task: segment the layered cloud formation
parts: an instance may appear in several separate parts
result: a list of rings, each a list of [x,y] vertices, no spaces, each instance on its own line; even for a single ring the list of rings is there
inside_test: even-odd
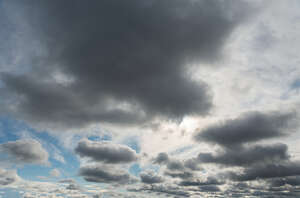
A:
[[[92,0],[85,2],[79,0],[11,1],[0,2],[0,112],[0,197],[82,197],[86,198],[115,197],[131,198],[168,197],[180,198],[185,197],[281,197],[300,197],[299,112],[299,52],[300,4],[295,0],[281,1],[185,0]]]
[[[199,115],[207,115],[212,107],[212,96],[206,83],[200,80],[196,82],[187,76],[187,65],[199,62],[216,61],[222,54],[223,45],[231,33],[248,15],[247,3],[243,2],[196,1],[188,0],[183,2],[178,0],[165,2],[154,0],[145,2],[136,0],[131,2],[93,1],[83,5],[80,1],[61,1],[14,3],[10,6],[18,10],[24,18],[27,30],[33,35],[39,46],[46,53],[39,56],[33,57],[35,61],[31,63],[33,68],[30,72],[21,75],[3,74],[1,78],[6,86],[4,91],[9,99],[14,98],[15,103],[4,110],[28,121],[64,127],[76,127],[99,121],[120,124],[140,123],[148,120],[155,116],[161,116],[167,119],[181,119],[186,115],[192,114]]]

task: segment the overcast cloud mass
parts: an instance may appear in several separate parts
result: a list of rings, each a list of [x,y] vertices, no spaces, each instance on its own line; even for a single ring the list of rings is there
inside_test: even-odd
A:
[[[170,197],[176,198],[187,197],[281,197],[300,197],[300,153],[299,140],[300,58],[298,52],[300,48],[300,2],[296,0],[225,0],[89,0],[53,0],[37,1],[0,0],[0,197],[22,198],[37,197],[129,198]]]

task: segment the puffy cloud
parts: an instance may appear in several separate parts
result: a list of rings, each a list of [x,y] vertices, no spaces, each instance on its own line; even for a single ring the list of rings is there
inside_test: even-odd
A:
[[[230,147],[239,146],[245,143],[257,142],[261,140],[284,136],[288,134],[289,131],[294,129],[291,127],[295,127],[296,114],[294,112],[290,113],[272,112],[274,113],[251,112],[247,112],[235,119],[226,120],[226,121],[210,126],[195,134],[194,139],[201,142],[209,142],[220,145],[226,147]]]
[[[165,165],[168,170],[175,171],[185,170],[190,169],[188,170],[196,171],[201,169],[199,166],[199,160],[196,158],[188,159],[184,160],[180,160],[169,157],[170,156],[166,153],[159,153],[156,157],[152,159],[152,161],[154,164]]]
[[[198,158],[199,162],[206,163],[212,163],[221,164],[229,166],[250,166],[256,164],[276,163],[287,160],[291,157],[287,154],[288,147],[284,144],[275,144],[273,145],[265,145],[267,146],[258,145],[245,147],[241,147],[237,150],[235,149],[226,149],[215,155],[211,153],[199,153]]]
[[[196,158],[191,158],[193,159],[188,159],[184,161],[184,167],[193,171],[198,171],[202,170],[202,169],[199,164],[200,164],[198,159]]]
[[[296,176],[300,174],[299,163],[291,161],[287,145],[281,143],[266,145],[261,145],[257,144],[258,141],[290,135],[290,131],[294,131],[298,126],[296,122],[297,114],[294,112],[288,113],[274,112],[270,113],[252,112],[248,112],[235,119],[225,121],[225,122],[210,126],[195,135],[194,138],[198,141],[206,141],[210,143],[216,144],[220,147],[215,154],[211,153],[200,153],[197,159],[202,163],[212,163],[231,167],[234,166],[239,166],[241,170],[230,171],[225,173],[225,176],[230,179],[236,181],[252,181],[252,180],[273,178],[277,177],[282,178],[290,176]]]
[[[186,179],[194,177],[194,172],[202,169],[199,166],[199,160],[195,158],[184,160],[185,161],[172,158],[166,153],[159,153],[153,160],[152,158],[153,163],[163,165],[167,168],[165,169],[164,174],[168,176],[173,178],[177,178]]]
[[[5,186],[13,183],[19,180],[19,178],[16,171],[14,170],[7,170],[0,168],[0,186]]]
[[[140,175],[141,180],[142,182],[147,184],[162,183],[164,181],[163,177],[158,175],[151,171],[147,171],[149,172],[142,172]]]
[[[118,169],[115,169],[115,167],[113,167],[102,165],[89,165],[80,168],[79,174],[84,177],[85,180],[90,182],[105,183],[110,183],[129,184],[138,181],[126,172],[122,170]]]
[[[128,163],[136,161],[138,157],[135,151],[129,147],[124,145],[116,144],[115,144],[111,142],[105,142],[101,141],[101,142],[92,141],[85,139],[84,139],[80,141],[75,149],[75,152],[81,157],[87,157],[95,161],[106,163],[118,164],[119,163]]]
[[[247,168],[241,173],[239,173],[229,172],[229,176],[234,180],[240,181],[244,181],[253,180],[261,178],[261,179],[272,178],[280,177],[295,176],[300,175],[300,163],[298,162],[284,162],[286,163],[276,164],[270,164],[258,166],[252,166],[248,168]]]
[[[71,183],[65,188],[68,190],[80,190],[81,189],[79,185],[75,183]]]
[[[37,140],[31,139],[23,139],[19,140],[8,142],[1,144],[0,145],[0,151],[4,154],[8,154],[10,159],[8,160],[13,160],[11,161],[19,163],[41,164],[47,164],[48,162],[48,154],[47,152]]]
[[[183,170],[184,168],[184,166],[182,162],[178,160],[169,160],[169,162],[167,164],[167,169],[172,170]]]
[[[157,157],[153,159],[153,162],[159,164],[164,164],[168,162],[169,161],[169,157],[167,153],[160,153],[156,156]]]
[[[6,3],[18,11],[20,17],[14,25],[19,26],[26,24],[27,29],[34,39],[40,41],[39,49],[43,49],[44,54],[30,54],[28,58],[34,69],[29,73],[14,75],[3,74],[1,78],[6,86],[5,91],[7,98],[13,99],[8,106],[2,105],[2,109],[22,119],[46,126],[73,128],[101,121],[121,124],[138,123],[145,121],[154,116],[161,116],[170,119],[180,119],[184,116],[192,114],[207,115],[212,106],[212,98],[207,84],[200,80],[196,82],[189,77],[186,72],[186,65],[199,61],[203,62],[214,61],[221,56],[224,44],[231,33],[246,17],[249,13],[250,7],[246,1],[230,1],[222,2],[214,0],[186,1],[177,0],[165,1],[155,0],[145,1],[135,0],[129,3],[120,1],[92,1],[86,4],[79,1],[64,1],[54,0],[47,2],[20,2]]]

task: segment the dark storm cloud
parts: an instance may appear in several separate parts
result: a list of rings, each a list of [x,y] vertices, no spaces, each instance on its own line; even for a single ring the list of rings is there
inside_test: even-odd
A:
[[[14,96],[20,99],[17,111],[18,115],[30,120],[34,120],[42,124],[47,124],[48,121],[55,122],[56,127],[60,127],[66,125],[75,125],[73,126],[81,125],[88,122],[92,122],[100,120],[104,122],[130,123],[134,123],[143,121],[143,116],[138,112],[132,112],[120,109],[108,110],[109,103],[106,98],[105,98],[92,109],[83,102],[84,98],[80,98],[76,93],[69,89],[60,85],[47,82],[43,82],[39,79],[35,79],[28,76],[24,76],[20,77],[8,74],[2,74],[1,76],[8,88],[12,91]],[[8,99],[15,101],[14,97]],[[97,108],[102,108],[99,112]],[[136,118],[138,114],[141,118]],[[3,90],[7,92],[9,90]]]
[[[84,139],[80,141],[75,149],[75,152],[81,157],[87,157],[95,161],[114,164],[123,163],[128,163],[136,161],[138,157],[135,151],[129,147],[124,145],[117,144],[110,142],[100,142],[92,141],[85,139]]]
[[[258,178],[263,179],[281,177],[296,176],[300,175],[300,163],[298,162],[284,162],[286,163],[276,164],[270,164],[258,166],[253,166],[245,169],[242,173],[238,173],[230,172],[229,175],[231,179],[239,181],[246,181],[260,179]]]
[[[194,136],[195,140],[200,142],[204,141],[209,142],[220,145],[224,147],[230,147],[239,146],[246,143],[256,142],[264,139],[268,139],[287,135],[295,123],[296,113],[286,113],[276,112],[270,113],[252,112],[248,112],[235,119],[227,120],[221,123],[210,126],[198,133]]]
[[[7,142],[2,144],[0,144],[0,152],[1,152],[3,156],[8,155],[9,159],[5,158],[3,160],[19,163],[41,164],[45,164],[48,163],[48,154],[47,152],[38,141],[31,139],[25,139],[23,140],[19,140],[11,142]]]
[[[124,171],[119,169],[115,169],[114,167],[110,167],[101,165],[92,165],[88,166],[85,166],[80,168],[79,175],[83,176],[84,179],[89,182],[106,183],[112,183],[127,184],[136,182],[137,180]]]
[[[34,71],[29,74],[2,77],[14,107],[5,110],[26,120],[34,121],[38,123],[64,127],[71,127],[80,126],[98,121],[116,123],[134,123],[144,121],[154,116],[161,116],[171,119],[179,119],[188,114],[207,115],[212,107],[212,99],[208,86],[204,82],[191,80],[186,73],[186,64],[197,62],[215,61],[222,53],[222,48],[226,40],[237,25],[241,23],[249,12],[249,5],[243,1],[191,0],[134,0],[130,1],[112,0],[93,1],[84,2],[77,0],[69,0],[35,1],[31,0],[26,2],[14,1],[9,1],[21,17],[16,25],[26,24],[34,38],[39,41],[46,54],[42,55],[31,54]],[[55,74],[65,79],[71,79],[67,84],[55,78]]]
[[[140,177],[142,182],[147,184],[162,183],[164,181],[163,177],[158,175],[153,172],[147,171],[149,172],[144,172],[140,174]]]
[[[18,176],[16,172],[17,171],[12,170],[8,170],[2,169],[0,167],[0,186],[5,186],[13,183],[17,181],[18,180]]]
[[[276,163],[287,160],[291,157],[288,154],[288,149],[287,145],[283,144],[276,144],[272,145],[265,145],[267,146],[258,145],[246,147],[240,147],[238,150],[234,149],[226,149],[215,155],[211,153],[199,153],[198,158],[199,162],[206,163],[212,163],[221,164],[229,166],[250,166],[254,164],[259,164]]]

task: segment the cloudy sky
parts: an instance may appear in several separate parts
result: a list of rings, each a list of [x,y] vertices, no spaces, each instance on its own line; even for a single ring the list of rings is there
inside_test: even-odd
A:
[[[135,198],[170,197],[174,198],[195,197],[300,197],[300,128],[299,124],[300,92],[300,1],[296,0],[94,0],[87,1],[78,0],[0,0],[0,198],[27,198],[40,197],[63,198]]]

